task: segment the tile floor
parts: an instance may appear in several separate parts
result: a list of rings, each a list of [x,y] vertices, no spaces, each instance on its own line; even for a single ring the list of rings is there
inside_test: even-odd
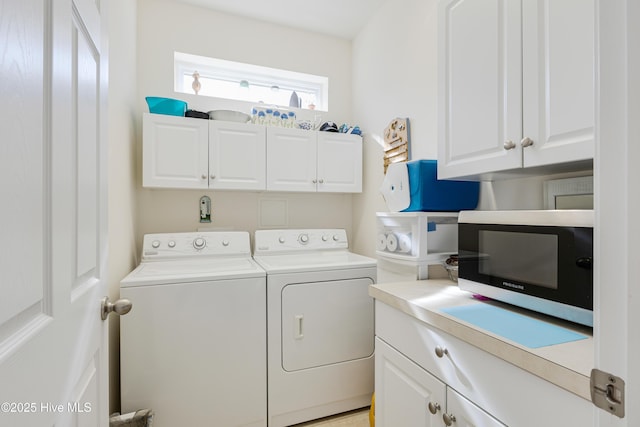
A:
[[[295,427],[369,427],[369,408],[365,408],[363,409],[357,410],[317,420],[296,425]]]

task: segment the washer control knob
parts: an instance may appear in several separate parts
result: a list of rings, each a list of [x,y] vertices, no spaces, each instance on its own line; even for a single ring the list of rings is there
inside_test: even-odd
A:
[[[206,242],[203,238],[199,237],[193,241],[193,245],[195,249],[202,249],[205,247],[206,243]]]
[[[328,236],[327,235],[323,235],[322,237],[322,241],[325,242],[329,241],[328,240]]]
[[[223,239],[222,244],[224,247],[228,247],[230,243],[228,240],[224,240]]]
[[[152,247],[157,249],[158,248],[159,248],[161,243],[160,242],[159,240],[154,240],[152,243]]]
[[[278,240],[279,242],[279,243],[283,244],[285,243],[285,239],[282,235],[281,238],[280,236]]]
[[[307,244],[309,242],[309,238],[308,234],[300,234],[299,238],[298,239],[301,244]]]
[[[333,240],[337,242],[338,240],[339,242],[339,237],[336,233],[336,235],[333,235]]]
[[[175,248],[176,244],[176,242],[174,241],[169,241],[168,243],[168,247],[171,248]]]

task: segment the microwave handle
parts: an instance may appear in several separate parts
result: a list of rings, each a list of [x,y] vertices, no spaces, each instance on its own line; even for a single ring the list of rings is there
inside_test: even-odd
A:
[[[576,260],[576,265],[581,268],[589,270],[593,269],[592,268],[592,258],[590,257],[581,257]]]

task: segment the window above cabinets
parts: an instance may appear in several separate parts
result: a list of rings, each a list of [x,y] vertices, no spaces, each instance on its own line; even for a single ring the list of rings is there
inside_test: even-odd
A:
[[[328,112],[328,77],[314,75],[207,57],[175,52],[174,57],[174,90],[177,92],[252,102],[319,110]]]

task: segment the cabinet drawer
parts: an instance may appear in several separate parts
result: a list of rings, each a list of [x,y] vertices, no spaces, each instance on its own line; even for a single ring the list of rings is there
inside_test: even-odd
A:
[[[385,304],[376,301],[376,335],[403,354],[478,406],[507,425],[521,427],[548,425],[550,414],[555,418],[553,425],[570,425],[593,426],[592,406],[590,402],[527,372],[509,363],[433,327]],[[441,358],[435,353],[438,345],[443,352]]]

